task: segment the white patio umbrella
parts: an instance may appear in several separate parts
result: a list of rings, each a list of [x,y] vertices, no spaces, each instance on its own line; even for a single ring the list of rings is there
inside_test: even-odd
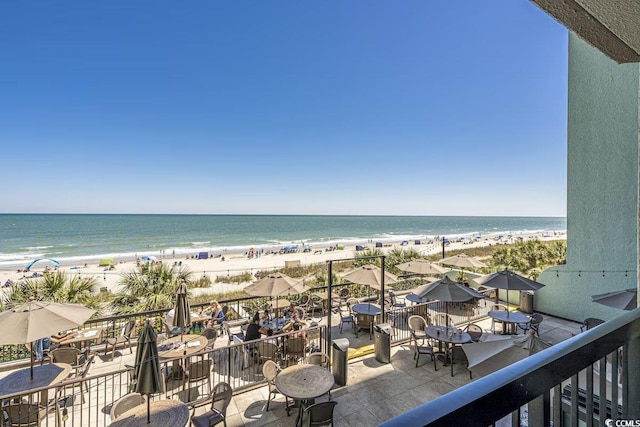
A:
[[[421,275],[427,275],[431,274],[436,275],[445,273],[450,270],[437,264],[428,261],[424,259],[416,259],[407,262],[396,265],[397,268],[404,271]]]
[[[462,268],[462,269],[466,268],[470,269],[485,268],[489,266],[474,257],[471,257],[463,253],[457,255],[441,259],[442,260],[437,261],[438,264],[447,265]]]
[[[12,309],[0,313],[0,345],[19,344],[27,344],[65,330],[77,327],[85,323],[96,311],[79,304],[65,304],[32,300]],[[31,351],[31,377],[33,377],[33,351]]]
[[[303,280],[293,278],[281,273],[272,273],[248,286],[244,289],[246,293],[253,296],[274,297],[292,294],[299,294],[304,292],[307,290],[304,284]]]
[[[610,307],[626,310],[634,310],[637,306],[637,289],[635,288],[611,292],[596,295],[592,295],[592,301]]]

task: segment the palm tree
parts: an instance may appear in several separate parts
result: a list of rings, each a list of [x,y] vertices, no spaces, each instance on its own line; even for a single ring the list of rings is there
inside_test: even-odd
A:
[[[561,241],[548,243],[537,240],[530,240],[525,242],[521,242],[517,244],[512,248],[504,248],[496,249],[492,258],[492,265],[500,269],[507,268],[511,270],[517,271],[535,280],[543,270],[554,265],[562,264],[566,262],[566,242]]]
[[[123,274],[119,283],[121,291],[112,299],[111,308],[117,314],[139,312],[169,308],[173,305],[176,291],[181,279],[189,283],[189,278],[192,272],[186,267],[177,268],[164,263],[147,263],[137,267],[136,271]]]
[[[5,307],[13,307],[28,301],[32,297],[41,301],[50,301],[60,303],[72,303],[81,304],[94,309],[99,309],[100,302],[95,293],[98,284],[98,280],[95,276],[82,277],[72,274],[68,274],[61,271],[46,272],[42,277],[24,279],[11,286],[10,290],[3,296],[3,303]]]

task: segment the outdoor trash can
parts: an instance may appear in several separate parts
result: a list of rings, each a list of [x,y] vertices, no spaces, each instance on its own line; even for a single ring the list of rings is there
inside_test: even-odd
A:
[[[520,294],[520,299],[519,310],[524,313],[530,314],[533,313],[533,292],[525,291],[521,291]]]
[[[333,340],[332,351],[332,371],[336,385],[343,386],[347,384],[347,364],[348,358],[349,340],[345,338],[341,338],[339,339]]]
[[[390,363],[390,355],[391,335],[392,329],[390,324],[386,323],[382,323],[374,326],[374,344],[375,356],[376,360],[382,363]]]

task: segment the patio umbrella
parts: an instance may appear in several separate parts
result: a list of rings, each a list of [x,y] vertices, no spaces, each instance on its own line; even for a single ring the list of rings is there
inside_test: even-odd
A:
[[[369,264],[354,269],[341,276],[354,284],[366,285],[371,288],[381,291],[383,282],[382,271],[379,267]],[[397,276],[394,275],[385,271],[384,278],[384,283],[385,285],[398,283]],[[367,296],[369,296],[369,292],[367,292]],[[382,298],[383,302],[384,298]]]
[[[302,293],[306,290],[303,281],[299,279],[295,279],[281,273],[272,273],[244,288],[244,291],[248,294],[254,296],[273,297],[273,298],[287,294],[298,294]]]
[[[382,276],[380,268],[372,264],[368,264],[354,269],[341,276],[345,279],[356,284],[367,285],[374,289],[380,291],[382,286]],[[385,271],[384,280],[385,285],[397,283],[398,277]]]
[[[592,301],[610,307],[626,310],[634,310],[637,306],[637,289],[635,288],[605,293],[604,294],[592,295]]]
[[[414,260],[396,265],[397,268],[404,271],[414,273],[421,275],[434,274],[441,274],[445,273],[449,270],[437,264],[428,261],[423,259],[416,259]]]
[[[471,288],[462,285],[453,281],[447,277],[435,282],[419,286],[411,292],[420,298],[428,298],[441,301],[446,303],[445,308],[445,313],[448,314],[449,303],[456,302],[467,302],[475,298],[481,299],[485,297],[484,295]]]
[[[488,267],[488,266],[474,257],[470,257],[463,253],[457,255],[441,259],[436,263],[462,268],[462,269],[466,268],[473,269],[480,268],[484,268]]]
[[[181,333],[191,322],[191,316],[190,307],[187,294],[188,292],[186,284],[183,282],[181,282],[177,289],[175,313],[172,319],[171,326],[176,327],[181,329]],[[183,334],[180,334],[182,340]]]
[[[27,344],[65,330],[77,327],[85,323],[96,311],[79,304],[65,304],[32,300],[12,309],[0,313],[0,345],[19,344]],[[31,375],[33,379],[33,351],[31,351]]]
[[[467,356],[469,362],[468,369],[475,373],[483,376],[491,373],[510,365],[531,355],[550,347],[550,344],[542,340],[538,337],[532,334],[527,334],[524,336],[515,337],[501,336],[496,336],[493,339],[475,343],[466,344],[462,344],[463,350]]]
[[[147,320],[140,334],[136,351],[136,358],[133,377],[135,382],[134,392],[147,395],[147,424],[150,424],[150,400],[149,396],[162,391],[162,380],[158,355],[157,342],[157,335],[149,320]]]
[[[507,298],[509,290],[528,291],[535,291],[545,286],[540,283],[527,278],[509,270],[506,269],[502,271],[491,273],[490,274],[473,279],[477,284],[498,289],[503,289],[507,291]],[[498,296],[496,292],[496,301],[497,303]]]

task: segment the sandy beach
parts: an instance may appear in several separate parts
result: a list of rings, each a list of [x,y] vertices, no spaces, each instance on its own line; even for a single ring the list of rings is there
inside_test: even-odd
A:
[[[220,293],[241,289],[243,285],[215,283],[216,276],[234,275],[244,272],[256,273],[261,270],[284,269],[285,263],[299,261],[301,265],[324,263],[330,260],[353,258],[356,254],[355,245],[349,245],[340,250],[330,250],[326,247],[315,246],[308,252],[284,253],[273,253],[250,257],[245,253],[226,252],[221,256],[205,259],[194,259],[195,253],[185,256],[180,256],[169,253],[160,253],[156,255],[159,261],[172,265],[181,263],[193,272],[192,278],[196,279],[207,274],[213,283],[211,288],[195,289],[196,293]],[[66,273],[97,277],[100,283],[99,288],[105,287],[111,292],[118,292],[121,275],[136,270],[136,259],[116,260],[115,270],[98,266],[96,262],[83,265],[69,265],[61,264],[58,269]],[[513,243],[519,240],[537,239],[547,241],[565,239],[567,233],[544,233],[522,234],[510,237],[486,236],[481,239],[464,239],[460,241],[451,241],[446,247],[446,251],[485,246]],[[443,249],[440,242],[421,241],[419,245],[414,241],[385,242],[381,249],[385,254],[396,248],[414,249],[424,255],[439,253]],[[28,272],[20,272],[16,269],[8,270],[0,270],[0,284],[10,280],[15,282],[25,277],[29,277],[36,273],[41,274],[48,264],[42,262],[37,264]],[[375,248],[375,241],[371,241],[366,247]]]

